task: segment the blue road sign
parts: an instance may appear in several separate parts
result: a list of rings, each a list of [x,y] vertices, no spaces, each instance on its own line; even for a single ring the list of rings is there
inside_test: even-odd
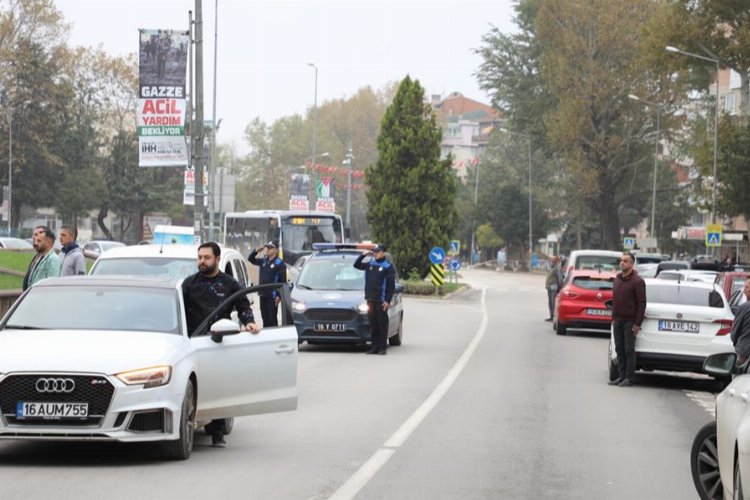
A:
[[[461,264],[459,260],[455,259],[454,259],[450,261],[449,266],[450,270],[454,271],[458,271],[461,267]]]
[[[444,249],[440,247],[435,247],[431,249],[429,256],[431,263],[436,264],[441,264],[445,261],[446,253]]]
[[[460,241],[458,240],[451,240],[450,243],[450,251],[452,255],[456,255],[459,253],[460,249]]]

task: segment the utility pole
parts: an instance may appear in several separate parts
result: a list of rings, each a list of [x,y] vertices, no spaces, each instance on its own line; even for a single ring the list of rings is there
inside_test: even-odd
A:
[[[193,122],[194,137],[193,148],[195,171],[194,235],[203,238],[203,224],[204,196],[202,180],[203,176],[204,152],[204,131],[203,122],[204,118],[203,107],[203,40],[202,17],[202,0],[195,0],[195,87],[194,96],[195,118]]]
[[[215,205],[216,191],[215,187],[216,167],[215,163],[216,157],[215,153],[217,128],[218,130],[216,107],[217,109],[217,58],[218,36],[218,0],[215,0],[215,17],[214,40],[213,82],[213,93],[211,143],[209,162],[209,230],[208,239],[212,241],[216,240],[215,223]]]

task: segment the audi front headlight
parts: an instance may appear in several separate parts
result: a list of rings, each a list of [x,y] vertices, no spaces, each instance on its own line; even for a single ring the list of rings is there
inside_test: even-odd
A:
[[[306,309],[306,303],[298,301],[293,301],[292,307],[294,312],[298,312],[301,313],[305,311]]]
[[[115,375],[119,380],[128,385],[136,385],[143,384],[144,388],[150,388],[165,385],[169,383],[171,376],[171,366],[158,366],[154,367],[146,368],[124,372]]]
[[[368,304],[366,301],[357,305],[357,311],[361,314],[367,314],[368,310]]]

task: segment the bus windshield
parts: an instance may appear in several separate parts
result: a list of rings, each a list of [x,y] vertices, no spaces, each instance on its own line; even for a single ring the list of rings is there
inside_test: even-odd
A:
[[[283,260],[291,266],[302,255],[313,252],[312,244],[320,242],[343,242],[343,225],[340,215],[305,212],[284,211],[274,212],[270,211],[256,212],[249,211],[244,213],[232,213],[226,215],[224,241],[227,246],[238,250],[244,255],[272,240],[278,240],[281,247]]]

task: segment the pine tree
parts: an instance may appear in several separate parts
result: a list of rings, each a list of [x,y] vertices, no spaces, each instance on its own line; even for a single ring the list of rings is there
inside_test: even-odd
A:
[[[458,222],[455,202],[457,190],[457,180],[451,166],[451,158],[440,160],[441,130],[437,127],[435,117],[424,97],[424,91],[419,82],[407,76],[400,84],[394,100],[385,113],[377,143],[378,158],[375,164],[368,167],[366,173],[367,197],[369,206],[368,219],[374,240],[386,245],[393,256],[400,274],[404,277],[415,269],[424,277],[429,269],[428,251],[435,246],[447,246]]]

